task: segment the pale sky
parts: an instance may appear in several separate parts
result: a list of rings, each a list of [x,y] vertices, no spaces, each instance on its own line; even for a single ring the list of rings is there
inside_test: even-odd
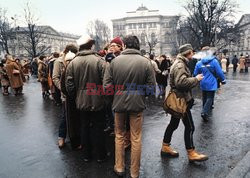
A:
[[[126,12],[131,11],[135,11],[142,4],[151,10],[159,10],[161,15],[178,15],[186,13],[182,7],[184,0],[102,0],[104,1],[98,0],[30,0],[31,4],[35,13],[40,19],[40,25],[48,25],[52,26],[55,30],[65,32],[72,33],[80,35],[86,33],[86,29],[88,25],[89,21],[96,19],[100,19],[104,21],[111,27],[112,27],[111,19],[121,18],[126,16]],[[8,16],[14,16],[16,13],[18,21],[17,20],[18,25],[22,26],[22,22],[23,10],[24,5],[27,0],[0,0],[0,7],[6,8],[8,11]],[[239,12],[236,17],[236,22],[239,20],[242,14],[250,13],[250,0],[235,0],[239,5]]]

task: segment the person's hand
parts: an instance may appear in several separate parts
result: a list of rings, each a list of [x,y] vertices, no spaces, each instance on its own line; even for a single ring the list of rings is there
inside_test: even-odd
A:
[[[195,77],[199,80],[197,81],[201,81],[204,77],[203,74],[199,74]]]

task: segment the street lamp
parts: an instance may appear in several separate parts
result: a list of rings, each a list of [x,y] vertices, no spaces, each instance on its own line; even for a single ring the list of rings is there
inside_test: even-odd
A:
[[[17,33],[18,28],[17,30],[17,23],[16,25],[17,21],[17,16],[15,14],[15,16],[10,18],[14,21],[15,29],[16,42],[17,44],[16,43],[17,47],[17,56],[19,56],[19,41]],[[16,55],[16,54],[15,53],[15,55]]]

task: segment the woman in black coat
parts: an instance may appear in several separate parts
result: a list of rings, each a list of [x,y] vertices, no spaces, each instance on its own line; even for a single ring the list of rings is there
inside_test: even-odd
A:
[[[160,61],[157,61],[158,67],[161,71],[162,72],[156,75],[156,79],[160,89],[160,93],[161,95],[165,95],[165,88],[167,87],[168,79],[169,72],[171,63],[170,64],[170,60],[164,55],[161,55],[160,57]]]

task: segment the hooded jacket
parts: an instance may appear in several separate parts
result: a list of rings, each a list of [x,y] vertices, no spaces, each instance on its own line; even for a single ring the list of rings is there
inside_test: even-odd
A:
[[[203,74],[204,77],[200,84],[200,88],[205,91],[216,91],[218,88],[217,79],[218,77],[221,82],[225,83],[225,78],[222,70],[216,57],[214,56],[208,56],[204,58],[196,64],[194,72],[194,76],[198,75],[199,74]]]

